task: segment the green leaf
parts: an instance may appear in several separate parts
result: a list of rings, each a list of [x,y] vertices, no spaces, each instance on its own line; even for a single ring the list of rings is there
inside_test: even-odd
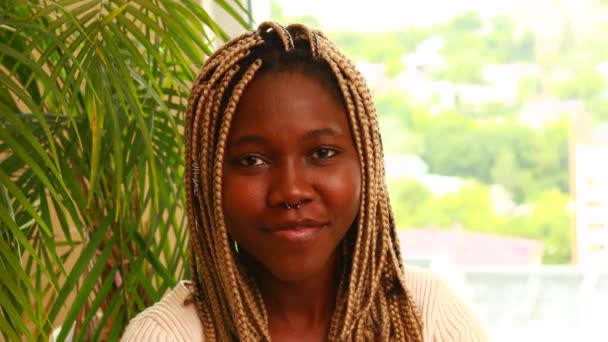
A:
[[[10,194],[18,201],[22,204],[24,209],[32,216],[48,236],[52,234],[51,230],[46,223],[42,219],[32,205],[27,199],[21,190],[17,188],[7,175],[0,169],[0,181],[7,189]]]
[[[183,116],[195,70],[213,50],[211,40],[228,38],[223,29],[194,1],[135,0],[131,1],[62,0],[46,3],[19,1],[18,6],[6,8],[0,21],[0,33],[4,38],[0,43],[0,176],[0,269],[12,275],[1,287],[0,336],[10,340],[47,340],[58,317],[65,317],[64,328],[77,321],[76,339],[87,339],[86,331],[98,308],[104,308],[95,339],[118,339],[129,319],[156,300],[185,273],[184,264],[188,246],[186,221],[183,215]],[[245,25],[247,16],[239,2],[223,1],[219,5]],[[123,286],[116,289],[113,276],[120,274]]]
[[[95,257],[95,263],[92,269],[85,273],[86,275],[83,284],[79,287],[77,295],[73,302],[72,306],[65,319],[60,333],[57,340],[63,341],[72,326],[77,315],[78,315],[88,302],[96,284],[98,283],[100,279],[104,279],[104,273],[106,265],[110,257],[115,240],[116,239],[112,238],[106,242],[107,244],[99,256]],[[116,270],[115,266],[105,277],[112,280]],[[93,306],[88,309],[95,314],[100,307],[95,307]],[[88,260],[81,259],[87,264]],[[97,247],[96,245],[95,248],[91,249],[93,252]]]
[[[126,3],[121,6],[115,9],[110,13],[101,21],[100,26],[105,26],[108,24],[119,15],[123,12],[124,12],[128,5],[128,3]]]
[[[74,265],[69,275],[65,281],[63,287],[58,294],[56,301],[49,314],[49,318],[52,322],[56,318],[60,308],[65,304],[67,298],[71,293],[83,274],[85,274],[85,270],[89,263],[93,260],[98,248],[103,241],[112,217],[108,217],[94,233],[88,242],[85,248],[80,255],[77,261]]]

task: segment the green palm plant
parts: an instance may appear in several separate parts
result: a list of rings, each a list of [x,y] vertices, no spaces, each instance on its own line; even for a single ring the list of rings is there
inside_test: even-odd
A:
[[[61,325],[61,341],[74,326],[75,340],[116,340],[131,317],[157,300],[180,279],[188,276],[186,230],[184,215],[182,120],[190,85],[215,40],[227,40],[227,35],[196,1],[145,0],[129,1],[111,0],[4,1],[0,5],[0,286],[0,334],[7,340],[48,340],[52,329]],[[245,27],[249,26],[245,9],[238,0],[214,1]]]

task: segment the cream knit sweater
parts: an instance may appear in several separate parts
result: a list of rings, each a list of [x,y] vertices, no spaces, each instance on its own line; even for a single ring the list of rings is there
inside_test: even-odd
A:
[[[440,280],[429,272],[418,268],[406,267],[406,277],[409,288],[422,316],[424,326],[423,335],[424,341],[433,342],[480,342],[488,340],[478,321],[465,304]],[[136,316],[129,324],[122,339],[125,342],[156,341],[203,341],[203,331],[193,303],[184,307],[183,303],[190,290],[183,281],[159,302]]]

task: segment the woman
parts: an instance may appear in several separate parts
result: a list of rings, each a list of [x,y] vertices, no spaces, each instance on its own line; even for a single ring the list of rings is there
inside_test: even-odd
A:
[[[365,81],[352,65],[322,33],[297,24],[284,27],[267,21],[256,29],[232,40],[207,60],[193,86],[186,118],[186,150],[187,210],[191,239],[192,282],[183,282],[162,300],[133,319],[123,337],[125,341],[175,340],[180,341],[268,341],[360,341],[484,341],[485,337],[474,317],[446,286],[424,271],[403,266],[392,214],[384,180],[383,157],[376,113]]]

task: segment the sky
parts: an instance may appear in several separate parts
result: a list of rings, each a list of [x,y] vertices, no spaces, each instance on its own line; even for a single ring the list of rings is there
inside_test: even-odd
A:
[[[500,3],[511,2],[512,7],[514,2],[522,2],[522,0],[501,1],[481,0],[454,0],[450,1],[440,0],[326,0],[277,0],[288,16],[297,16],[307,14],[315,16],[321,23],[324,29],[344,29],[360,31],[383,31],[406,25],[426,26],[441,21],[472,8],[476,9],[482,12],[493,12],[498,11]],[[262,3],[270,0],[255,0],[256,4],[260,3],[261,7],[265,7]]]
[[[373,31],[383,31],[405,26],[419,26],[424,27],[435,24],[472,9],[477,11],[483,16],[492,16],[502,12],[518,12],[523,14],[533,12],[542,13],[548,7],[572,7],[585,1],[579,0],[277,0],[287,16],[299,16],[307,14],[315,16],[320,22],[323,29],[330,30]],[[268,17],[270,5],[270,0],[251,0],[254,6],[254,17]]]
[[[469,8],[477,2],[483,2],[483,0],[465,0],[453,1],[431,0],[416,1],[406,0],[374,0],[370,1],[344,0],[309,0],[305,1],[281,0],[280,3],[287,15],[302,13],[316,15],[326,29],[332,29],[345,28],[354,29],[358,28],[363,31],[374,30],[386,30],[405,23],[417,23],[422,24],[436,20],[442,17],[450,16],[456,10],[461,10],[467,7]]]

